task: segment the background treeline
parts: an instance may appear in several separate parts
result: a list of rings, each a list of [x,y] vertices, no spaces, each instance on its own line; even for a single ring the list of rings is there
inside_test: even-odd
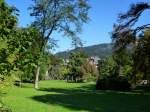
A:
[[[42,75],[44,76],[43,79],[50,80],[52,79],[57,80],[67,80],[69,82],[76,82],[91,81],[95,81],[97,79],[98,75],[98,71],[95,64],[92,64],[89,57],[84,53],[82,52],[77,52],[79,51],[70,53],[69,58],[65,60],[61,58],[55,57],[57,56],[52,55],[49,57],[51,61],[50,61],[47,73],[46,75]]]

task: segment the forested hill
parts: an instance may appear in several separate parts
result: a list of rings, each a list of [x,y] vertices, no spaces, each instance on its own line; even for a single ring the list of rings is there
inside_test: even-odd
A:
[[[57,57],[64,58],[62,59],[68,58],[69,54],[70,53],[74,51],[79,51],[80,50],[85,53],[89,56],[100,56],[98,57],[103,58],[107,56],[112,54],[112,47],[113,45],[109,43],[103,43],[105,44],[101,44],[85,47],[76,49],[68,51],[59,52],[55,54]]]

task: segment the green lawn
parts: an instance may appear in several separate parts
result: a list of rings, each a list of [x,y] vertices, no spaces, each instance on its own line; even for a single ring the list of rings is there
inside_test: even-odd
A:
[[[90,83],[67,83],[63,81],[44,81],[40,82],[40,90],[36,91],[38,90],[33,89],[33,85],[29,84],[25,84],[23,88],[13,87],[8,93],[3,100],[12,110],[14,112],[150,112],[150,93],[136,92],[124,92],[102,91],[95,91],[94,88],[94,84]]]

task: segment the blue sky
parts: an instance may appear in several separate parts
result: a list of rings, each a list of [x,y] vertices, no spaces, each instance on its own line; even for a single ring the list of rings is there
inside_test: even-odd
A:
[[[149,0],[89,0],[90,2],[91,8],[89,12],[89,16],[91,20],[86,24],[83,26],[83,30],[82,34],[79,35],[82,40],[83,40],[84,46],[86,46],[93,45],[101,43],[110,43],[111,41],[110,35],[109,33],[110,31],[111,33],[113,24],[115,23],[117,19],[118,13],[127,11],[131,3],[141,2],[145,2],[148,1],[149,3]],[[26,9],[32,4],[32,0],[6,0],[6,1],[9,5],[13,5],[17,7],[20,11],[19,22],[19,26],[23,26],[24,27],[31,23],[33,20],[33,18],[29,16],[30,11]],[[59,34],[55,34],[53,35],[56,40],[58,40],[57,42],[58,46],[54,52],[64,51],[65,50],[72,49],[71,40],[66,37],[61,37],[63,36]],[[148,18],[150,18],[150,14],[145,12],[138,24],[143,24],[149,22],[150,22]]]

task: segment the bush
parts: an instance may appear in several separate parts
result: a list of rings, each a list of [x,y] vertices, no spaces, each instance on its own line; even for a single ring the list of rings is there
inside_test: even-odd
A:
[[[4,107],[0,107],[0,112],[13,112],[9,109]]]
[[[97,90],[110,90],[125,91],[129,91],[131,87],[131,85],[126,78],[122,77],[116,77],[118,78],[112,77],[108,77],[101,79],[97,80],[96,87]]]
[[[0,112],[12,112],[10,109],[2,104],[0,100]]]
[[[34,83],[34,79],[26,78],[25,78],[21,81],[24,83]]]

